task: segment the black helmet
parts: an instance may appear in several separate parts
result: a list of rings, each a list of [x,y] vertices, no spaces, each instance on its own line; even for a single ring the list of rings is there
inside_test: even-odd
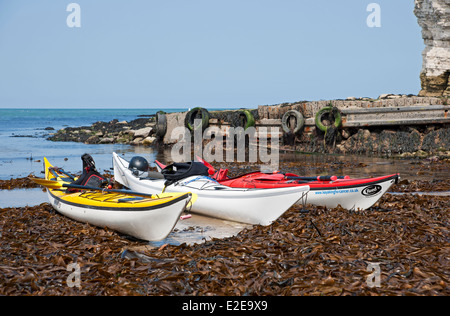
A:
[[[149,165],[146,159],[140,156],[134,156],[129,163],[128,169],[132,171],[132,173],[136,176],[142,176],[143,174],[148,172],[149,166]]]

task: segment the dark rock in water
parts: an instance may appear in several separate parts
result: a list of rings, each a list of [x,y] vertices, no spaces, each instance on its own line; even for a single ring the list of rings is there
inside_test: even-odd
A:
[[[52,127],[47,127],[45,128],[43,129],[45,130],[56,130]]]
[[[147,114],[149,115],[145,114],[143,115],[138,115],[138,117],[151,117],[149,118],[154,117],[157,115],[153,114]]]
[[[63,141],[82,142],[88,144],[111,144],[116,143],[138,145],[150,145],[152,142],[143,142],[143,140],[148,138],[153,133],[154,121],[155,121],[154,116],[150,118],[139,118],[129,122],[116,119],[109,122],[105,122],[99,121],[92,124],[92,126],[73,127],[69,127],[59,130],[48,138],[48,140],[55,141]],[[144,130],[148,133],[143,137],[138,132],[135,136],[135,131],[140,131]]]
[[[37,138],[37,136],[31,135],[17,135],[13,134],[9,137],[24,138]]]
[[[85,142],[87,144],[96,144],[100,142],[100,138],[99,137],[94,135],[94,136],[89,137]]]

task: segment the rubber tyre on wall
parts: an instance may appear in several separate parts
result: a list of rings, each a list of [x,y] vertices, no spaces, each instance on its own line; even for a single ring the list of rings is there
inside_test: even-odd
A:
[[[318,111],[315,117],[315,124],[318,129],[324,132],[326,132],[330,126],[326,126],[322,123],[322,119],[323,115],[327,114],[331,114],[333,115],[335,120],[333,124],[337,129],[341,126],[342,120],[341,114],[339,110],[338,109],[331,106],[327,107],[325,107]]]
[[[251,112],[248,110],[241,110],[236,112],[233,122],[233,126],[236,127],[243,127],[244,129],[245,130],[251,127],[255,126],[255,119]]]
[[[292,131],[293,134],[298,134],[301,130],[303,128],[305,120],[304,119],[303,115],[299,111],[293,110],[289,110],[283,115],[282,120],[282,128],[285,133],[288,134]],[[294,116],[296,120],[296,124],[295,129],[291,130],[288,125],[288,121],[291,116]]]
[[[208,111],[206,109],[199,107],[197,107],[192,109],[187,113],[185,121],[185,125],[190,131],[194,131],[194,120],[197,118],[200,113],[201,115],[201,126],[202,130],[206,129],[208,127],[209,123],[210,116]]]
[[[167,120],[166,113],[162,111],[158,111],[156,114],[156,123],[155,127],[156,131],[156,135],[158,138],[162,138],[165,136],[167,129]]]

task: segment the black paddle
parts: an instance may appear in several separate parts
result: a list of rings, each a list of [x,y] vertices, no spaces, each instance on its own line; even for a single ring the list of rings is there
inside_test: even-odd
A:
[[[61,183],[55,181],[42,179],[38,178],[29,178],[39,184],[52,189],[58,189],[63,187],[71,189],[86,190],[101,191],[107,193],[118,193],[128,195],[140,196],[144,197],[153,198],[157,196],[157,195],[148,194],[136,192],[120,189],[107,189],[80,185],[70,184],[65,183],[61,184]]]

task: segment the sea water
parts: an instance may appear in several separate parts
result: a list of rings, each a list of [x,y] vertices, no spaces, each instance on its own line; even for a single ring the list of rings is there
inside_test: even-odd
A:
[[[68,126],[72,127],[89,126],[98,121],[108,122],[114,119],[129,121],[145,116],[153,115],[161,109],[0,109],[0,180],[14,178],[25,177],[32,173],[39,177],[43,168],[43,158],[47,157],[51,163],[70,172],[81,172],[82,165],[80,156],[87,152],[92,155],[100,171],[112,168],[112,151],[120,153],[137,152],[143,155],[147,155],[147,159],[153,160],[157,153],[149,148],[137,147],[121,144],[88,144],[72,142],[55,142],[47,140],[51,133]],[[187,109],[163,109],[167,112],[185,111]]]

